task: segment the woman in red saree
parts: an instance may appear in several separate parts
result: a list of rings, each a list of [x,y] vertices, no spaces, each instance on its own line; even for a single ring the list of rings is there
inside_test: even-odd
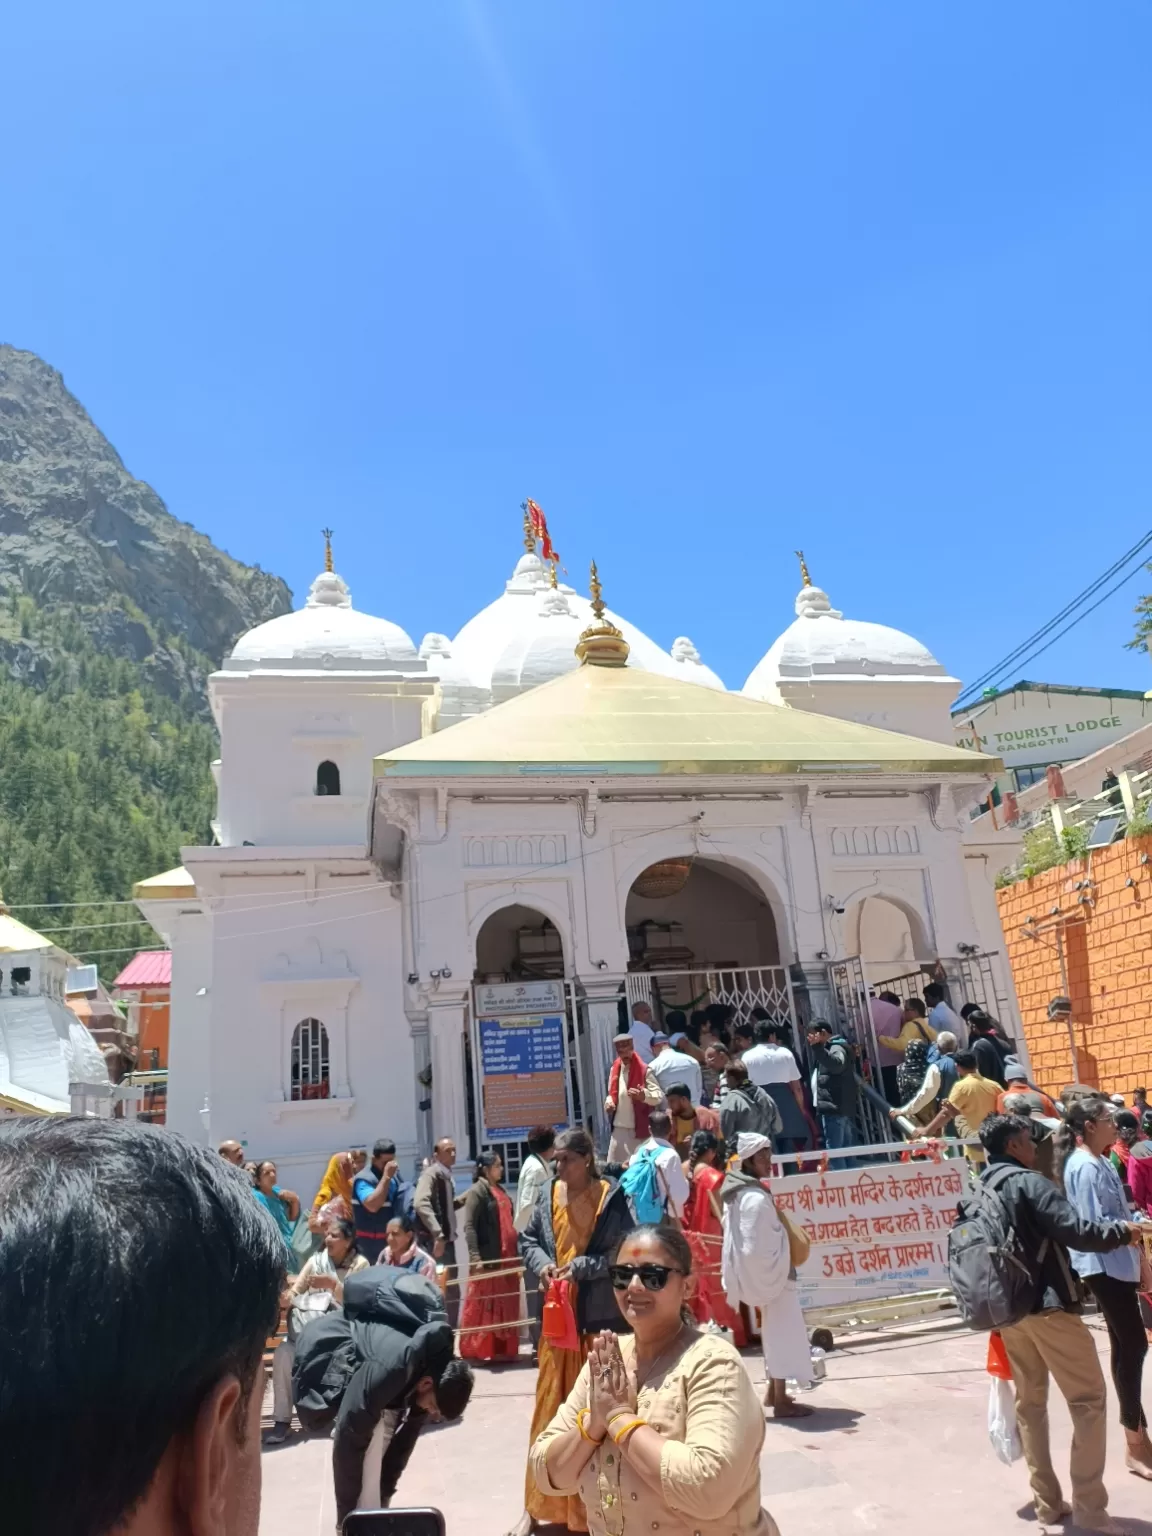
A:
[[[518,1243],[512,1201],[500,1185],[503,1174],[502,1160],[497,1153],[485,1152],[478,1155],[476,1179],[465,1200],[463,1226],[469,1254],[469,1274],[467,1292],[461,1312],[459,1354],[464,1358],[488,1362],[515,1359],[519,1351],[520,1279],[518,1272]]]
[[[719,1140],[713,1132],[702,1130],[694,1133],[691,1139],[687,1169],[692,1191],[682,1220],[684,1234],[693,1252],[694,1267],[698,1277],[698,1288],[691,1304],[697,1320],[702,1323],[712,1321],[732,1332],[734,1345],[740,1349],[749,1342],[742,1316],[729,1305],[720,1280],[722,1230],[717,1191],[724,1177]]]

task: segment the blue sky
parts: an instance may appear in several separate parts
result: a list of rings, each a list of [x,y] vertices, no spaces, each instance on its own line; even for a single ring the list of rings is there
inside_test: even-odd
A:
[[[452,631],[499,591],[520,549],[518,502],[540,500],[575,584],[596,556],[610,602],[664,645],[683,632],[735,687],[792,616],[798,544],[838,608],[914,632],[962,679],[994,663],[1151,527],[1148,354],[1152,257],[1152,13],[1136,0],[961,5],[795,0],[244,0],[88,5],[41,0],[6,19],[0,336],[54,363],[135,472],[232,553],[283,574],[301,599],[321,559],[320,527],[330,521],[356,605],[423,632]],[[1145,578],[1132,583],[1025,672],[1053,682],[1152,688],[1148,656],[1122,650]]]

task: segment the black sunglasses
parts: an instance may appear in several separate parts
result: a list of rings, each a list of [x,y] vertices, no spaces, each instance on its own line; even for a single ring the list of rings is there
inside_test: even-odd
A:
[[[644,1288],[650,1291],[663,1290],[671,1274],[684,1274],[676,1267],[653,1264],[634,1265],[618,1264],[610,1267],[609,1274],[613,1288],[618,1291],[625,1291],[634,1277],[639,1277]]]

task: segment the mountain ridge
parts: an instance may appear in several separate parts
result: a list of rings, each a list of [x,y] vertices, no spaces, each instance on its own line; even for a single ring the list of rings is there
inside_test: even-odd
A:
[[[3,343],[0,347],[0,890],[21,919],[111,979],[136,949],[157,943],[130,905],[132,882],[177,863],[181,844],[210,843],[214,795],[211,766],[218,744],[205,684],[241,633],[291,608],[291,592],[279,577],[234,559],[191,525],[177,520],[151,485],[134,477],[57,370],[33,353]]]

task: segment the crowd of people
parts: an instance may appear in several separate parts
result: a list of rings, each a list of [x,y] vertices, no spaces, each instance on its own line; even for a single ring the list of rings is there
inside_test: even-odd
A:
[[[823,1167],[854,1150],[858,1064],[851,1046],[818,1020],[807,1026],[807,1081],[782,1024],[762,1016],[747,1030],[668,1014],[656,1030],[638,1005],[632,1027],[617,1038],[606,1103],[611,1130],[601,1156],[585,1128],[533,1130],[512,1190],[498,1151],[480,1151],[466,1189],[455,1175],[456,1145],[443,1137],[410,1183],[390,1139],[334,1153],[310,1206],[281,1184],[273,1161],[250,1162],[241,1143],[222,1142],[215,1157],[164,1131],[124,1122],[32,1121],[0,1126],[0,1253],[15,1284],[0,1289],[0,1332],[12,1296],[22,1310],[4,1336],[31,1339],[40,1295],[58,1334],[73,1252],[83,1251],[85,1280],[104,1299],[97,1328],[82,1323],[70,1347],[18,1361],[25,1401],[62,1402],[89,1438],[64,1437],[86,1508],[59,1514],[72,1495],[22,1471],[43,1453],[6,1412],[0,1454],[20,1529],[168,1531],[180,1501],[241,1499],[259,1437],[261,1358],[272,1339],[273,1444],[287,1438],[294,1415],[305,1432],[331,1434],[336,1513],[389,1504],[424,1426],[462,1417],[474,1389],[474,1363],[535,1362],[535,1393],[518,1536],[552,1525],[601,1536],[620,1531],[622,1505],[643,1529],[772,1536],[777,1527],[760,1503],[759,1461],[766,1422],[813,1413],[790,1389],[812,1385],[812,1358],[796,1280],[809,1238],[773,1196],[774,1157],[823,1149]],[[1105,1325],[1128,1471],[1152,1481],[1152,1447],[1141,1397],[1151,1318],[1143,1232],[1152,1230],[1152,1111],[1142,1088],[1127,1103],[1073,1083],[1054,1098],[1033,1084],[994,1021],[969,1007],[956,1014],[928,989],[885,1018],[884,1043],[896,1059],[883,1087],[913,1146],[946,1129],[975,1141],[959,1217],[995,1200],[1026,1282],[999,1333],[1014,1388],[1017,1427],[1041,1532],[1071,1519],[1083,1530],[1110,1531],[1104,1476],[1108,1406],[1099,1358],[1082,1313],[1093,1304]],[[1048,1445],[1049,1380],[1068,1401],[1073,1430],[1067,1500]],[[139,1384],[141,1401],[106,1425],[97,1397],[110,1380]],[[59,1282],[31,1289],[20,1277],[31,1234]],[[739,1352],[759,1328],[766,1388],[760,1405]]]

